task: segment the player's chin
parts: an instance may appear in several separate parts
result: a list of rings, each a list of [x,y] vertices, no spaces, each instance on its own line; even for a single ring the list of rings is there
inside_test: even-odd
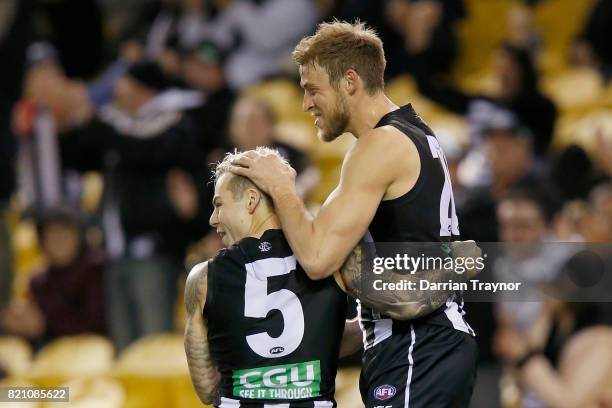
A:
[[[341,134],[331,133],[319,128],[317,134],[318,139],[324,142],[331,142],[338,138]]]

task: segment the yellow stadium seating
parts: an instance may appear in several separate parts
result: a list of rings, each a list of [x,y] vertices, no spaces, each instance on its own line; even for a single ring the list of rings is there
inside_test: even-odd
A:
[[[459,48],[458,58],[453,69],[453,78],[456,85],[469,92],[483,92],[488,85],[485,79],[490,78],[490,63],[493,52],[506,37],[506,17],[508,13],[517,2],[510,0],[465,0],[467,14],[466,18],[457,24],[457,33]]]
[[[13,286],[13,297],[15,300],[24,301],[29,293],[29,284],[33,274],[43,268],[45,264],[44,258],[39,246],[35,224],[30,221],[23,221],[16,223],[11,232],[14,257],[14,270],[15,272]]]
[[[294,81],[283,79],[278,79],[261,82],[248,88],[243,91],[243,95],[260,98],[269,103],[277,117],[278,122],[290,120],[309,118],[309,115],[302,111],[302,92],[298,84]]]
[[[31,364],[32,356],[32,352],[28,343],[24,340],[20,338],[9,336],[0,336],[0,365],[8,372],[9,376],[16,377],[21,377],[27,372]]]
[[[122,408],[125,400],[125,393],[119,381],[108,378],[101,377],[97,378],[83,378],[75,380],[62,384],[61,387],[69,387],[69,397],[70,401],[66,403],[50,402],[46,402],[41,405],[42,408]]]
[[[111,369],[115,350],[109,340],[101,336],[93,335],[80,335],[60,338],[48,345],[38,352],[26,378],[31,381],[41,386],[56,386],[69,380],[79,378],[86,378],[98,376],[105,374]]]
[[[557,120],[553,147],[559,149],[571,144],[576,144],[582,147],[588,152],[592,154],[597,147],[597,139],[598,135],[608,138],[612,138],[612,109],[603,109],[589,112],[585,114],[566,114],[562,116]]]
[[[567,65],[567,58],[569,46],[572,40],[583,28],[594,3],[594,0],[547,0],[539,3],[534,9],[534,19],[537,27],[542,38],[542,47],[539,65],[544,73],[555,73],[566,69]]]
[[[543,78],[541,82],[541,87],[543,91],[550,96],[560,110],[575,110],[581,108],[588,110],[598,103],[604,92],[604,88],[603,79],[598,72],[587,68],[574,68],[555,75],[549,75]]]
[[[183,337],[179,334],[169,334],[152,335],[141,339],[128,347],[120,356],[113,371],[113,376],[122,383],[126,392],[126,400],[123,408],[178,408],[201,407],[202,405],[191,385],[183,343]]]

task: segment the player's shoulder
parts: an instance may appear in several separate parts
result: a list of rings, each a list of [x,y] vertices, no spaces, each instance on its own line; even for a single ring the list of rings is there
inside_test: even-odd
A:
[[[226,248],[221,249],[215,256],[208,261],[209,269],[212,269],[224,266],[227,267],[228,264],[242,264],[244,260],[243,250],[240,246],[240,241]]]
[[[208,272],[208,261],[205,261],[194,266],[189,273],[185,285],[185,293],[184,297],[188,315],[193,315],[196,311],[201,308],[205,301],[208,282],[207,284]]]
[[[416,147],[413,141],[400,130],[393,126],[387,125],[371,129],[365,133],[359,138],[350,152],[351,158],[359,161],[368,160],[378,160],[384,163],[392,163],[394,158],[400,158],[404,159],[409,158],[411,154],[417,153]],[[381,158],[386,159],[381,161]]]
[[[208,265],[210,261],[206,261],[199,263],[192,267],[188,274],[187,279],[187,284],[194,283],[198,281],[204,277],[208,274]]]

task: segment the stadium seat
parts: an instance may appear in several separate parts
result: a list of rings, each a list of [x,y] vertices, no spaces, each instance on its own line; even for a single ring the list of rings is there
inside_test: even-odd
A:
[[[566,110],[581,108],[590,109],[601,97],[604,91],[604,86],[603,79],[597,71],[586,68],[574,68],[555,75],[549,75],[543,78],[541,82],[542,90],[550,96],[560,110]]]
[[[315,149],[318,143],[316,136],[316,129],[311,118],[308,120],[288,120],[278,123],[275,127],[275,134],[278,140],[289,145],[308,153]]]
[[[107,373],[111,369],[114,353],[113,347],[109,340],[101,336],[93,335],[80,335],[61,338],[44,347],[36,356],[30,371],[27,376],[29,380],[41,386],[53,387],[72,379],[99,376]]]
[[[0,364],[7,372],[12,377],[21,377],[27,372],[31,364],[32,356],[32,352],[28,343],[24,340],[20,338],[9,336],[0,336]]]
[[[580,115],[572,114],[567,114],[560,117],[557,121],[553,148],[560,149],[571,144],[576,144],[581,146],[588,152],[592,153],[595,148],[598,135],[612,138],[612,110],[608,109],[593,111],[589,113]]]
[[[113,376],[122,383],[126,392],[126,400],[123,408],[182,408],[202,406],[190,382],[182,335],[167,333],[169,334],[151,335],[139,340],[131,345],[120,355],[113,371]]]
[[[264,100],[269,103],[277,117],[276,118],[278,122],[291,120],[308,118],[310,116],[302,111],[302,91],[296,82],[285,79],[278,79],[261,82],[244,90],[243,94],[247,96],[253,96]]]
[[[66,403],[50,402],[46,402],[41,405],[41,408],[59,408],[63,407],[70,408],[122,408],[125,400],[125,394],[121,385],[118,381],[108,378],[101,377],[97,378],[84,378],[71,381],[67,383],[61,384],[61,387],[68,387],[70,402]]]
[[[549,0],[540,2],[534,8],[534,17],[535,23],[542,37],[542,54],[540,58],[539,65],[544,73],[557,73],[567,68],[567,59],[569,47],[573,39],[583,28],[594,3],[594,0]],[[559,16],[570,17],[563,19],[563,23],[560,23]]]
[[[457,24],[457,33],[459,50],[457,60],[454,66],[452,76],[455,84],[464,90],[470,92],[483,92],[489,85],[484,79],[490,77],[490,63],[493,52],[506,37],[506,16],[516,2],[510,0],[466,0],[466,18]]]
[[[11,232],[12,236],[14,253],[14,268],[15,272],[13,286],[13,300],[25,301],[29,292],[29,284],[33,274],[42,269],[45,263],[42,253],[39,246],[35,224],[32,221],[24,220],[16,223]]]

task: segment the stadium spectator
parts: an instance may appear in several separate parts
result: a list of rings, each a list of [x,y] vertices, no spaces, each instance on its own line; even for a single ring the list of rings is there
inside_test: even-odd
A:
[[[514,113],[522,123],[530,129],[533,134],[533,142],[536,155],[543,158],[547,153],[553,134],[557,112],[553,102],[538,90],[538,76],[528,51],[508,44],[502,44],[497,53],[495,63],[495,75],[500,89],[494,98],[482,95],[468,95],[449,85],[439,80],[433,81],[426,67],[415,73],[420,92],[449,109],[458,113],[468,115],[468,120],[477,120],[488,115],[491,105],[507,109]],[[474,135],[473,142],[477,142],[478,136]]]
[[[11,298],[13,270],[12,259],[12,246],[6,218],[6,214],[12,194],[16,186],[15,179],[16,143],[11,124],[11,113],[13,105],[20,97],[24,73],[26,44],[29,39],[32,0],[5,0],[0,3],[0,61],[11,61],[0,65],[0,312]]]
[[[252,150],[259,146],[271,147],[278,150],[281,155],[286,159],[297,172],[296,185],[301,196],[306,196],[319,180],[319,172],[308,163],[306,155],[301,151],[276,139],[275,132],[275,115],[270,106],[263,100],[250,97],[244,97],[237,101],[232,111],[230,126],[230,137],[232,145],[240,151]]]
[[[576,63],[583,65],[598,67],[601,72],[608,81],[612,76],[612,52],[609,46],[609,40],[612,36],[612,26],[610,22],[612,19],[612,2],[608,0],[598,0],[592,9],[589,17],[582,33],[576,39],[573,44],[573,54]]]
[[[204,0],[154,0],[133,9],[122,38],[121,48],[131,48],[132,52],[138,53],[140,58],[157,59],[170,44],[175,44],[180,49],[193,48],[202,40],[208,24],[216,13],[216,9],[212,2]]]
[[[284,73],[289,69],[293,72],[294,68],[291,61],[291,52],[296,42],[303,36],[312,31],[320,16],[316,2],[309,0],[239,0],[230,3],[216,18],[205,38],[213,41],[230,51],[225,67],[228,83],[232,89],[242,89],[263,79]]]
[[[84,239],[84,229],[80,220],[71,209],[57,208],[44,213],[39,223],[39,235],[41,246],[47,262],[47,268],[32,278],[30,285],[31,301],[24,303],[16,303],[11,305],[2,316],[2,325],[7,332],[25,337],[39,345],[49,342],[61,336],[89,333],[106,334],[104,291],[104,258],[102,252],[89,246]]]
[[[468,198],[458,208],[459,215],[462,220],[462,237],[468,237],[477,241],[492,242],[499,240],[495,210],[498,200],[514,187],[532,187],[540,184],[541,172],[536,165],[533,149],[531,132],[526,128],[520,126],[515,117],[511,113],[502,111],[499,115],[493,115],[489,117],[488,124],[483,124],[483,131],[484,141],[483,146],[485,163],[488,164],[490,181],[483,186],[472,188],[467,194]]]
[[[422,65],[430,75],[437,73],[448,73],[457,55],[457,41],[453,25],[466,14],[463,0],[394,0],[388,1],[344,0],[338,2],[332,15],[342,20],[351,21],[358,18],[375,28],[383,42],[387,63],[385,78],[388,80],[407,72],[412,73]]]
[[[235,93],[228,88],[223,69],[225,57],[222,51],[213,43],[206,41],[186,52],[182,62],[182,80],[190,87],[202,93],[204,101],[200,106],[191,109],[187,112],[196,125],[200,146],[207,157],[206,162],[217,162],[220,158],[220,154],[211,155],[217,149],[226,149],[229,145],[227,130],[231,108],[235,99]]]
[[[202,158],[197,145],[197,138],[189,120],[181,111],[189,104],[168,90],[168,80],[158,64],[146,60],[132,66],[117,84],[114,103],[104,108],[92,119],[60,137],[61,153],[65,166],[81,170],[104,170],[106,192],[103,207],[103,223],[108,255],[112,261],[107,272],[107,285],[109,329],[117,347],[122,349],[133,340],[145,334],[172,330],[178,273],[181,269],[187,243],[201,235],[204,221],[199,218],[200,195],[194,181],[202,165]]]
[[[612,241],[612,184],[606,183],[598,186],[593,189],[589,196],[589,210],[583,225],[582,234],[586,242],[608,243]]]
[[[499,400],[497,385],[501,374],[501,368],[494,358],[492,346],[496,327],[509,327],[522,332],[527,332],[539,314],[542,306],[540,291],[535,288],[540,283],[553,281],[558,275],[560,268],[569,256],[557,246],[545,246],[544,242],[553,240],[550,229],[550,224],[553,214],[546,196],[533,189],[514,189],[502,197],[496,207],[496,218],[499,225],[499,239],[506,244],[500,252],[490,254],[491,260],[491,280],[497,282],[519,282],[529,291],[529,295],[520,294],[528,298],[517,299],[515,294],[510,293],[506,296],[500,296],[497,303],[479,303],[470,309],[474,327],[478,329],[481,342],[481,356],[479,370],[482,375],[479,380],[473,402],[477,406],[493,406],[489,401]]]
[[[612,405],[612,385],[609,380],[612,369],[612,331],[608,313],[604,303],[577,303],[550,301],[543,310],[536,326],[532,330],[529,337],[524,334],[510,328],[503,329],[496,335],[495,348],[506,363],[514,367],[515,376],[521,386],[523,393],[530,393],[544,403],[547,407],[556,408],[598,406],[603,407]]]

